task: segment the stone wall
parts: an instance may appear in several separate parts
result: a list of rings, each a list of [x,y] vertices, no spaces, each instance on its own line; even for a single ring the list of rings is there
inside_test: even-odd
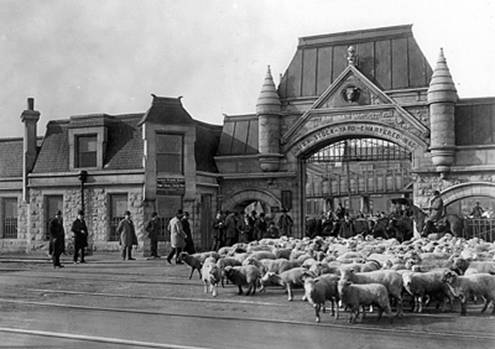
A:
[[[413,195],[415,204],[419,207],[425,208],[429,207],[429,203],[434,190],[438,190],[442,192],[456,185],[468,183],[495,183],[495,172],[473,173],[457,173],[453,172],[446,175],[447,176],[442,177],[438,174],[432,173],[422,173],[414,175],[414,193]],[[471,196],[475,194],[474,190],[466,192],[466,196]]]
[[[88,242],[90,249],[101,250],[116,250],[120,249],[118,241],[108,241],[110,233],[110,193],[128,193],[128,208],[134,221],[140,249],[143,245],[144,233],[144,215],[142,187],[137,186],[118,189],[98,188],[85,188],[85,217],[88,228]],[[30,201],[28,205],[23,204],[19,205],[19,239],[25,240],[29,250],[46,249],[47,243],[45,238],[47,233],[47,217],[45,217],[45,195],[53,195],[53,191],[46,192],[34,188],[30,192]],[[71,227],[72,223],[77,217],[78,210],[82,208],[80,188],[67,188],[56,192],[57,195],[63,195],[63,209],[62,213],[67,244],[70,244],[72,238]]]

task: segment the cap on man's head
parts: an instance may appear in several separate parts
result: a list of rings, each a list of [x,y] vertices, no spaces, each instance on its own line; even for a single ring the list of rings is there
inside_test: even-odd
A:
[[[57,216],[61,216],[62,214],[62,213],[59,209],[56,213]]]
[[[78,215],[84,216],[84,211],[82,210],[78,210]]]
[[[124,213],[125,216],[130,216],[131,214],[129,210],[126,210]]]
[[[158,216],[157,212],[153,212],[151,216],[154,217]]]
[[[437,190],[436,190],[432,193],[435,195],[440,195],[440,192]]]
[[[183,215],[183,210],[182,209],[178,209],[177,211],[177,215]]]

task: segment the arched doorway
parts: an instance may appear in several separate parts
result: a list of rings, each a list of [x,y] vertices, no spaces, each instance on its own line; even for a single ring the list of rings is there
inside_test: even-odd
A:
[[[387,140],[373,137],[354,136],[335,141],[329,144],[322,143],[319,147],[308,152],[302,157],[305,173],[303,177],[305,193],[305,214],[311,218],[335,209],[340,202],[352,216],[370,215],[380,212],[390,212],[391,199],[398,197],[408,197],[412,192],[411,159],[411,152],[406,148]]]
[[[444,199],[447,213],[453,213],[461,216],[465,218],[464,234],[465,238],[478,237],[490,242],[495,240],[495,183],[483,182],[473,182],[455,185],[440,193]],[[474,209],[477,205],[481,208],[482,216],[478,217]]]
[[[263,212],[267,214],[272,212],[272,207],[281,207],[281,201],[271,193],[267,191],[258,190],[254,189],[248,189],[237,192],[229,198],[225,200],[222,206],[224,210],[236,211],[238,212],[248,210],[255,210],[259,213]]]

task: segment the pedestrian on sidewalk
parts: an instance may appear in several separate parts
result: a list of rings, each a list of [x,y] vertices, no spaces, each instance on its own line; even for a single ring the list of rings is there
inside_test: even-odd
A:
[[[171,264],[171,260],[175,255],[175,260],[176,264],[184,264],[179,260],[179,256],[182,250],[185,246],[185,235],[182,224],[181,220],[183,215],[182,209],[178,209],[176,216],[171,219],[168,225],[168,230],[170,234],[170,238],[171,244],[172,249],[167,257],[168,264]]]
[[[189,221],[189,214],[186,210],[181,221],[182,222],[183,230],[185,234],[185,244],[184,251],[190,254],[194,254],[195,252],[194,242],[193,240],[191,228]]]
[[[58,210],[55,216],[49,223],[50,243],[50,249],[52,252],[52,260],[54,268],[61,268],[65,267],[60,263],[60,255],[65,252],[65,234],[63,226],[62,217],[62,212]]]
[[[150,239],[150,244],[151,256],[155,258],[161,258],[158,254],[158,239],[160,232],[160,221],[159,221],[157,212],[153,212],[151,218],[151,219],[146,225],[145,229],[147,232]]]
[[[132,256],[132,246],[137,244],[137,237],[135,233],[134,225],[130,217],[131,216],[130,211],[126,210],[124,214],[124,219],[121,220],[117,228],[117,233],[120,234],[120,244],[122,249],[122,253],[121,255],[123,260],[127,259],[130,260],[136,260]]]
[[[85,263],[85,249],[88,245],[88,230],[86,224],[84,220],[84,213],[82,210],[78,210],[78,215],[76,219],[73,223],[71,229],[73,234],[74,252],[73,261],[76,265],[78,262],[79,252],[80,250],[80,263]]]

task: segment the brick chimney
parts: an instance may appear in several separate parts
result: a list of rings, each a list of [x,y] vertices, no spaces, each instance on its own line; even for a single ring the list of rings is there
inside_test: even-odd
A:
[[[40,117],[39,111],[34,110],[34,98],[27,98],[27,109],[22,112],[21,116],[21,120],[24,124],[23,151],[23,199],[28,201],[27,188],[27,176],[33,169],[37,154],[37,123]]]

